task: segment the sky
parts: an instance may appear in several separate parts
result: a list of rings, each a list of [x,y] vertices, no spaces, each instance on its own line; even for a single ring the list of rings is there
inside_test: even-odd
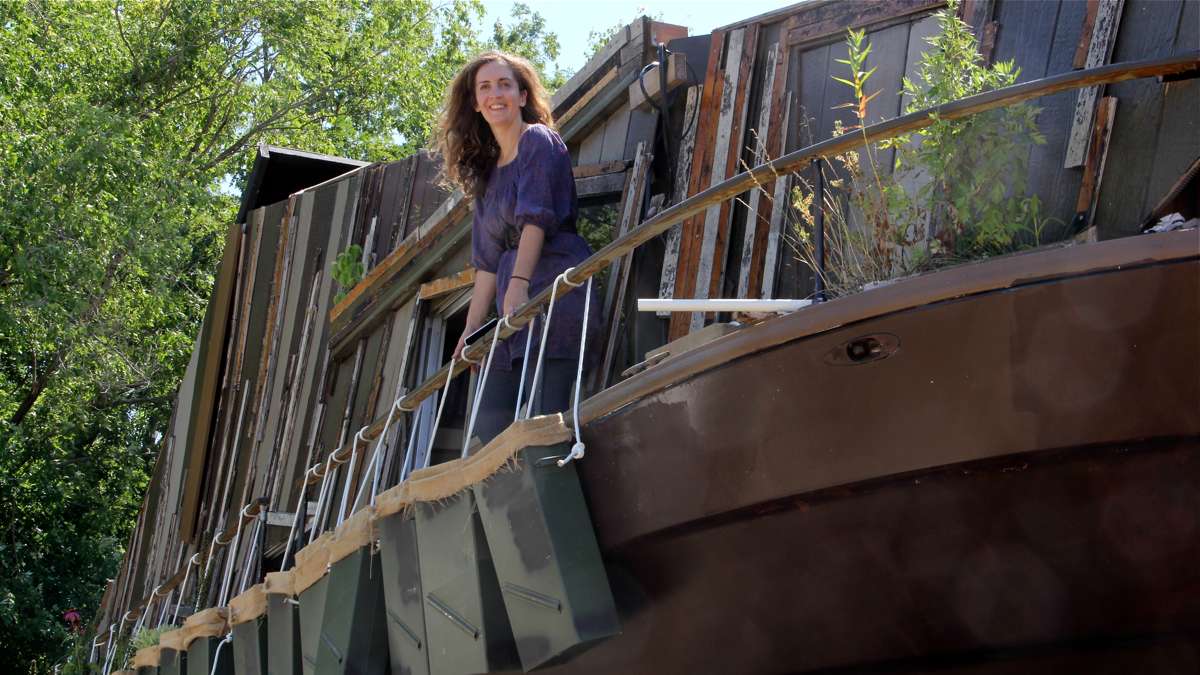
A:
[[[691,35],[708,34],[715,28],[794,4],[799,0],[524,0],[526,4],[545,18],[549,30],[557,34],[562,49],[557,65],[572,73],[584,65],[589,31],[608,29],[619,22],[626,24],[642,14],[656,18],[659,13],[663,22],[687,26]],[[509,23],[513,0],[482,0],[486,10],[484,26],[491,26],[497,18]]]

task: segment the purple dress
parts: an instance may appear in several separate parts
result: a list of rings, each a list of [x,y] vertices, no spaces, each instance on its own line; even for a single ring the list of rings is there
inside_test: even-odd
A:
[[[472,235],[472,263],[477,269],[497,275],[496,312],[500,314],[516,260],[521,228],[526,225],[540,226],[545,232],[544,243],[530,282],[529,298],[551,285],[556,277],[569,267],[576,266],[592,254],[589,244],[576,232],[577,200],[570,156],[564,143],[558,134],[544,125],[534,123],[525,130],[519,140],[517,157],[509,164],[495,167],[488,179],[484,195],[475,201]],[[546,358],[578,359],[586,287],[574,291],[560,282],[546,347]],[[496,345],[495,369],[511,370],[514,362],[523,359],[528,332],[527,328]],[[587,332],[594,336],[600,323],[599,304],[594,289]],[[537,322],[530,353],[530,359],[536,359],[543,327],[544,314]],[[593,355],[589,353],[585,361],[591,363]]]

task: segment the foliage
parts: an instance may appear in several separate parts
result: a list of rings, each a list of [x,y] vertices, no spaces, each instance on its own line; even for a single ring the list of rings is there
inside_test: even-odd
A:
[[[345,297],[349,290],[361,280],[365,272],[362,260],[362,247],[356,244],[352,244],[338,255],[333,263],[332,272],[333,277],[340,287],[339,292],[336,297],[336,302],[340,302]]]
[[[107,578],[114,577],[168,425],[176,388],[190,355],[214,281],[213,274],[237,203],[227,192],[245,178],[255,144],[263,142],[370,160],[394,159],[424,145],[447,80],[472,51],[491,44],[473,32],[483,8],[473,0],[255,0],[61,3],[48,0],[0,0],[0,224],[0,522],[0,647],[11,670],[47,673],[76,640],[60,618],[64,608],[77,607],[91,623]],[[535,13],[524,11],[512,29],[496,28],[506,48],[552,60],[558,45]]]
[[[834,293],[852,292],[870,284],[957,261],[1007,252],[1028,244],[1039,245],[1047,219],[1041,215],[1039,197],[1016,194],[1026,185],[1028,145],[1046,142],[1036,125],[1037,107],[1021,104],[957,120],[936,119],[929,128],[878,143],[864,142],[860,149],[827,158],[820,166],[826,187],[820,201],[825,213],[826,286]],[[957,3],[953,1],[937,15],[940,31],[931,38],[912,79],[903,78],[902,93],[911,99],[905,112],[912,112],[1015,83],[1020,71],[1012,61],[984,65],[969,27],[956,16]],[[876,69],[866,67],[872,50],[864,31],[848,31],[847,58],[836,60],[849,68],[848,77],[831,77],[853,91],[853,101],[840,107],[851,109],[855,124],[835,124],[835,135],[865,132],[870,102],[879,92],[868,93],[869,80]],[[791,196],[796,234],[794,243],[802,261],[817,270],[813,232],[815,225],[813,187],[802,180]],[[881,168],[879,159],[894,150],[894,166]],[[919,186],[912,195],[905,189],[905,183]]]
[[[531,10],[528,5],[518,2],[513,5],[511,16],[514,21],[511,26],[506,27],[498,19],[494,24],[491,40],[481,47],[494,49],[518,54],[526,58],[538,69],[547,90],[552,93],[563,85],[569,77],[569,73],[565,72],[554,63],[560,55],[560,46],[556,33],[546,32],[546,21],[540,14]]]

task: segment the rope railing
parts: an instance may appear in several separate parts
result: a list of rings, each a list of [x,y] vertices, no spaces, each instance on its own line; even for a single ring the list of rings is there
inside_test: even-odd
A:
[[[563,281],[572,288],[582,285],[611,264],[675,225],[737,195],[799,169],[812,160],[843,153],[865,144],[888,139],[929,127],[937,121],[958,119],[1063,91],[1142,78],[1179,75],[1200,70],[1200,51],[1195,50],[1168,57],[1112,64],[1090,69],[1069,72],[986,92],[884,121],[854,132],[815,143],[749,169],[661,211],[577,265]],[[302,481],[306,485],[327,478],[329,462],[335,465],[347,462],[359,443],[368,443],[381,437],[393,410],[415,411],[420,403],[441,390],[449,380],[483,359],[492,340],[508,338],[534,320],[556,295],[557,283],[537,294],[463,352],[460,357],[443,366],[418,386],[395,400],[388,413],[361,428],[350,442],[339,447],[305,471]],[[180,572],[159,586],[169,592],[183,579]],[[232,541],[241,519],[216,537]],[[259,514],[256,509],[245,516],[251,519]],[[324,474],[317,472],[322,465],[328,466]],[[149,598],[135,608],[139,612]],[[257,500],[241,509],[260,504]],[[415,435],[408,445],[410,455]]]

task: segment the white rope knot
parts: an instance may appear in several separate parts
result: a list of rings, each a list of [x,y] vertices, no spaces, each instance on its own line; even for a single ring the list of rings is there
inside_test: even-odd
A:
[[[560,280],[565,284],[573,288],[577,288],[583,285],[586,282],[573,282],[570,280],[568,275],[575,270],[575,267],[569,267],[560,274],[556,281]]]
[[[393,410],[398,411],[404,413],[412,413],[416,412],[417,408],[415,407],[410,408],[405,406],[404,403],[406,397],[402,397],[396,400],[393,405]]]
[[[482,366],[484,362],[483,356],[481,355],[479,356],[477,361],[472,359],[468,357],[466,348],[460,354],[460,360],[473,365],[478,366]]]
[[[511,331],[516,332],[520,330],[519,328],[513,326],[509,321],[509,315],[505,315],[499,319],[499,325],[507,328]]]
[[[581,459],[585,456],[585,444],[581,441],[577,441],[572,447],[569,453],[561,459],[559,459],[556,463],[559,468],[563,468],[570,462],[574,460]]]

